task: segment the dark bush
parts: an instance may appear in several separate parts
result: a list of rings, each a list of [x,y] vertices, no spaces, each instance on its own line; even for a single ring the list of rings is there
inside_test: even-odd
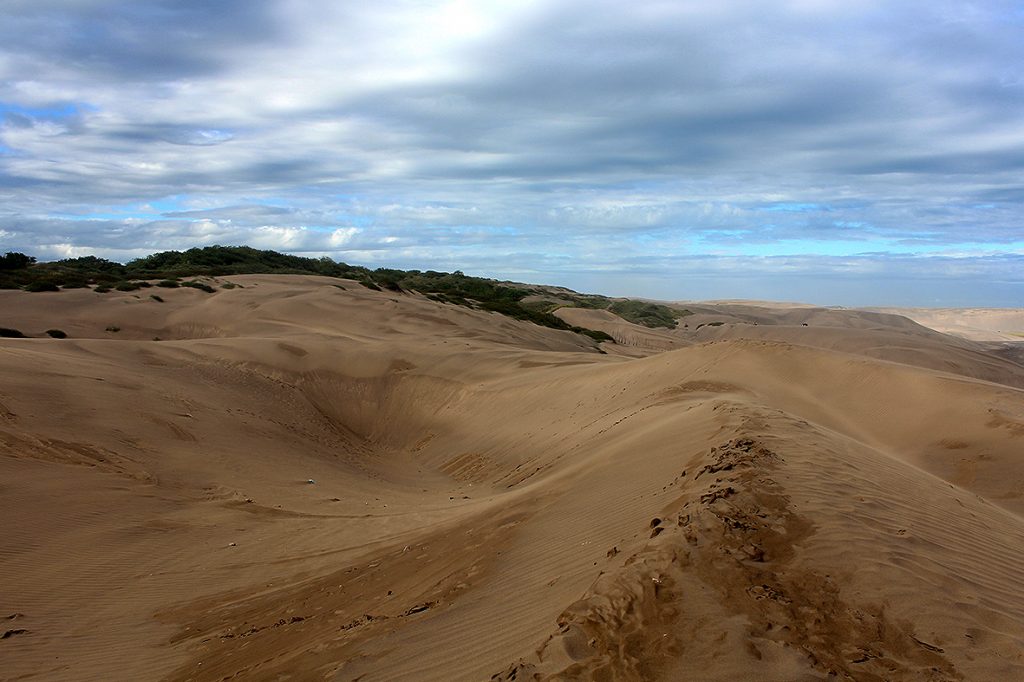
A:
[[[114,288],[118,291],[125,291],[123,292],[134,291],[140,289],[140,285],[135,282],[121,282],[116,284]]]
[[[593,330],[584,328],[574,327],[572,331],[582,334],[591,338],[598,342],[602,342],[606,341],[614,343],[615,342],[613,337],[605,332],[600,330]]]
[[[24,290],[30,292],[53,292],[60,291],[58,285],[51,281],[47,280],[36,280],[25,285]]]
[[[158,302],[164,303],[164,299],[158,295],[152,294],[151,293],[150,298]]]
[[[190,281],[182,282],[180,286],[193,288],[198,289],[207,293],[214,293],[216,289],[204,283],[197,281],[194,280]]]
[[[9,338],[26,338],[24,334],[20,331],[15,329],[5,328],[0,328],[0,337]]]
[[[14,270],[23,269],[28,267],[36,262],[36,258],[19,252],[7,252],[4,256],[0,257],[0,270]]]
[[[58,329],[51,329],[44,332],[52,338],[61,339],[67,338],[67,334],[63,331]]]
[[[74,272],[87,275],[96,279],[100,275],[106,275],[107,281],[115,281],[124,278],[124,268],[122,264],[93,256],[87,256],[71,259],[64,259],[49,263],[39,264],[40,269],[58,272]]]
[[[174,288],[178,288],[181,284],[176,280],[170,279],[166,279],[157,283],[157,287]]]
[[[93,289],[94,292],[104,294],[102,293],[107,293],[113,290],[109,286],[101,284],[97,286]]]
[[[115,333],[120,331],[120,327],[112,325],[106,328],[105,331],[109,332],[113,332]]]
[[[402,292],[402,288],[401,283],[402,279],[406,278],[412,273],[407,273],[403,271],[384,268],[378,268],[374,273],[372,279],[381,288],[389,291]]]

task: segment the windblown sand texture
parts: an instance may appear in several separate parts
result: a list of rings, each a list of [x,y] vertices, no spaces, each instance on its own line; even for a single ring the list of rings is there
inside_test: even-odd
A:
[[[639,328],[600,310],[561,310],[574,324],[606,330],[621,343],[612,344],[400,293],[370,291],[353,282],[305,276],[228,277],[242,287],[209,294],[191,289],[98,293],[86,290],[34,294],[0,290],[1,324],[41,338],[0,339],[0,678],[7,680],[758,680],[1024,680],[1024,367],[974,341],[941,334],[902,317],[883,313],[728,304],[700,305],[672,331]],[[69,333],[63,341],[42,335],[54,327]]]

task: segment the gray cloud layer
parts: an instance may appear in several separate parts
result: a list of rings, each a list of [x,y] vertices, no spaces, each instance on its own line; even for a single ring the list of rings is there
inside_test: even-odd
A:
[[[671,2],[379,2],[367,6],[299,0],[260,3],[163,1],[7,0],[0,34],[0,246],[57,256],[95,249],[116,257],[212,242],[246,243],[375,263],[442,264],[498,275],[511,274],[514,253],[544,259],[548,279],[570,281],[572,272],[617,271],[622,285],[658,280],[658,295],[688,296],[684,279],[665,272],[700,272],[700,263],[742,263],[765,277],[787,274],[773,254],[826,257],[837,276],[847,277],[838,258],[892,264],[913,260],[937,277],[958,277],[983,298],[984,278],[966,278],[954,265],[970,262],[1005,281],[1005,263],[992,258],[1024,254],[1024,12],[1013,2]],[[1020,302],[1022,271],[1009,267],[1009,286]]]

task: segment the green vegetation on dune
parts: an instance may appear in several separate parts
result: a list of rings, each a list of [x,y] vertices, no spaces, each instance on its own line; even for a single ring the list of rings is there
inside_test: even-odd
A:
[[[466,275],[460,271],[445,273],[434,271],[402,271],[382,268],[373,273],[373,279],[385,289],[414,291],[427,295],[431,300],[481,309],[506,315],[510,317],[557,329],[574,330],[571,326],[548,312],[536,310],[522,304],[522,299],[532,293],[530,289],[502,284],[491,280]]]
[[[44,292],[51,291],[55,292],[60,290],[59,286],[55,283],[51,281],[41,280],[36,281],[32,281],[24,286],[24,290],[31,292]]]
[[[338,263],[328,258],[306,258],[246,247],[211,246],[180,251],[168,251],[133,260],[123,264],[94,256],[88,256],[38,264],[33,256],[11,252],[0,258],[0,288],[25,288],[31,284],[37,291],[50,290],[54,287],[72,288],[90,285],[103,285],[124,290],[145,280],[175,281],[183,277],[218,276],[242,274],[312,274],[360,279],[366,277],[370,270]],[[183,283],[196,288],[194,284]]]
[[[526,307],[543,312],[552,312],[562,307],[572,307],[592,309],[604,309],[630,322],[652,328],[662,327],[672,329],[677,326],[677,319],[693,314],[691,311],[662,304],[647,302],[631,299],[614,299],[596,295],[570,293],[561,290],[557,296],[549,297],[544,296],[532,297],[523,303]]]
[[[607,307],[609,311],[631,322],[652,328],[663,327],[671,329],[677,326],[677,318],[692,314],[690,311],[673,309],[665,305],[634,300],[616,300]]]
[[[187,287],[197,289],[203,291],[207,293],[214,293],[216,289],[207,284],[196,280],[181,282],[181,287]]]
[[[182,251],[168,251],[133,260],[123,264],[92,256],[38,263],[34,257],[10,252],[0,258],[0,288],[19,288],[29,291],[54,291],[91,286],[94,292],[132,291],[151,286],[149,280],[158,280],[156,286],[168,288],[191,287],[213,294],[216,288],[193,278],[254,274],[308,274],[356,280],[369,289],[388,292],[415,292],[437,302],[493,312],[548,327],[583,334],[599,342],[612,340],[607,333],[571,326],[551,313],[563,305],[606,309],[630,321],[649,326],[674,327],[676,318],[690,313],[663,305],[582,294],[559,288],[554,296],[551,287],[517,284],[470,276],[458,270],[452,273],[353,266],[327,258],[308,258],[242,246],[210,246]],[[236,284],[224,283],[222,289],[234,289]]]
[[[357,279],[369,271],[363,268],[336,262],[329,258],[309,258],[285,254],[268,250],[260,250],[244,246],[211,246],[191,249],[182,252],[174,251],[162,252],[128,262],[124,267],[134,276],[148,275],[150,279],[159,277],[166,278],[172,277],[219,276],[241,274],[314,274]]]

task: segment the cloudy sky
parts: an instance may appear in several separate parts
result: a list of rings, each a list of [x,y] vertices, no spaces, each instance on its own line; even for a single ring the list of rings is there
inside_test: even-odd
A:
[[[19,250],[47,259],[94,254],[122,261],[156,251],[212,244],[245,244],[366,265],[441,269],[562,285],[593,292],[663,298],[769,298],[840,304],[1024,306],[1024,5],[1010,0],[595,1],[267,0],[4,0],[0,24],[0,250]]]

